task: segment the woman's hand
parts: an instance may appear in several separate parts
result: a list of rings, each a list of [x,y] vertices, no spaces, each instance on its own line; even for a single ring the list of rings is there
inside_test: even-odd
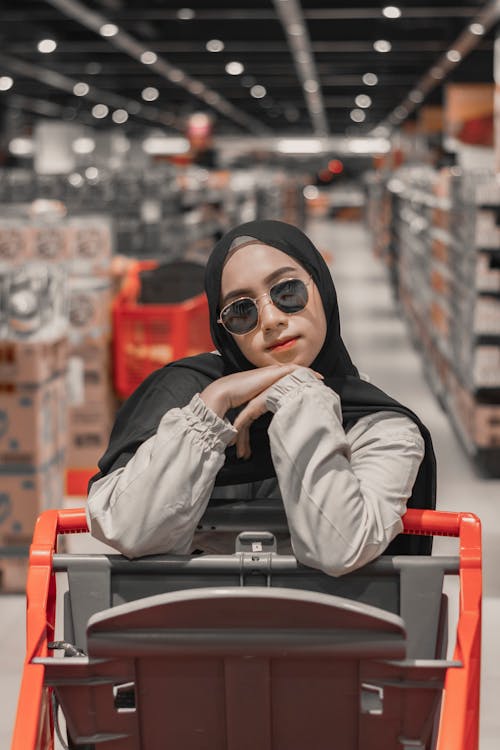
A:
[[[287,365],[272,365],[229,375],[221,378],[207,386],[200,395],[205,404],[222,418],[230,408],[234,408],[246,403],[244,408],[237,417],[233,425],[239,433],[235,439],[237,456],[241,458],[249,458],[251,454],[249,432],[252,423],[268,410],[266,404],[267,391],[276,382],[301,366],[296,364]],[[323,379],[319,373],[312,371],[318,379]]]
[[[234,422],[233,427],[237,430],[238,434],[231,444],[236,444],[236,452],[238,457],[246,459],[250,458],[251,454],[250,439],[250,430],[252,423],[262,415],[268,411],[266,403],[268,392],[274,383],[273,383],[250,400],[245,407],[237,416]],[[315,377],[322,381],[323,376],[314,370],[310,370]],[[288,374],[299,367],[299,365],[290,365]],[[281,377],[284,377],[285,373],[281,373]]]
[[[236,373],[220,378],[209,385],[201,392],[200,396],[207,406],[223,418],[228,410],[249,402],[256,396],[271,386],[278,380],[296,369],[299,365],[292,364],[288,365],[272,365]]]

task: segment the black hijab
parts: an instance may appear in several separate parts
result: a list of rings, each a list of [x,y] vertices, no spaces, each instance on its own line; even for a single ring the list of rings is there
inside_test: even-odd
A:
[[[407,507],[435,508],[436,467],[431,438],[427,429],[413,412],[370,383],[361,380],[342,340],[335,286],[325,261],[310,240],[298,229],[283,222],[267,220],[245,223],[224,235],[213,250],[206,267],[205,288],[209,305],[211,335],[218,352],[203,354],[176,361],[151,374],[128,399],[119,410],[111,435],[108,449],[99,462],[100,473],[93,477],[92,482],[126,464],[141,444],[155,433],[162,417],[169,409],[186,405],[195,393],[200,392],[212,381],[224,375],[254,367],[242,354],[234,340],[217,321],[220,312],[219,305],[222,272],[228,253],[234,246],[251,238],[280,250],[297,260],[311,275],[320,293],[327,322],[327,333],[323,347],[311,367],[325,375],[324,384],[336,391],[341,399],[344,429],[348,429],[361,417],[379,411],[393,411],[406,415],[417,424],[425,443],[425,453]],[[275,476],[267,432],[272,415],[266,414],[252,424],[251,437],[252,454],[249,460],[237,459],[234,445],[226,449],[226,461],[216,477],[216,485],[238,484],[266,479]],[[387,554],[430,554],[432,538],[399,535],[389,546]],[[238,410],[231,410],[227,416],[232,422]]]

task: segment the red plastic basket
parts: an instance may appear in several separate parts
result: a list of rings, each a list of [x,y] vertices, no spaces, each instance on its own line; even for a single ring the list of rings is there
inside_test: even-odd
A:
[[[142,305],[137,302],[140,290],[139,272],[157,267],[158,261],[139,261],[130,266],[122,287],[113,304],[113,324],[114,380],[116,391],[120,397],[127,398],[151,372],[176,359],[212,350],[214,347],[210,336],[208,304],[205,293],[200,294],[181,303],[169,304],[152,304]]]

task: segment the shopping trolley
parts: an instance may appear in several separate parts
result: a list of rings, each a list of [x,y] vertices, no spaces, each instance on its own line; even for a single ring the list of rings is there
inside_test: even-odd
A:
[[[293,556],[277,554],[274,533],[287,527],[282,509],[268,501],[247,505],[238,502],[208,509],[199,526],[212,531],[250,529],[238,535],[234,555],[153,556],[131,561],[119,555],[57,554],[57,535],[88,531],[83,509],[45,511],[38,519],[31,548],[27,590],[27,650],[11,750],[52,749],[63,713],[71,747],[156,750],[247,750],[326,750],[387,750],[398,749],[478,750],[481,616],[481,522],[472,514],[409,509],[404,517],[404,533],[459,537],[459,556],[384,557],[344,577],[334,578],[299,564]],[[453,659],[446,660],[446,598],[443,593],[444,576],[459,577],[460,591],[458,621]],[[64,643],[55,642],[56,574],[68,576],[64,600]]]

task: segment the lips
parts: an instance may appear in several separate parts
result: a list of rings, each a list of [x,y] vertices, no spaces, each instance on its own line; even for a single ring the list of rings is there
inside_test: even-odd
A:
[[[292,346],[298,339],[298,337],[290,337],[282,339],[276,342],[267,349],[270,351],[278,351]]]

